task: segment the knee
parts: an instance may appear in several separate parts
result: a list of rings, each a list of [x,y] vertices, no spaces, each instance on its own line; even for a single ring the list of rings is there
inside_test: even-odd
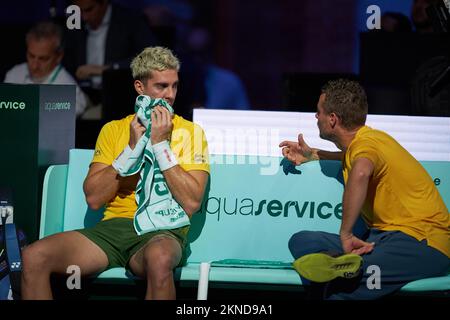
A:
[[[306,254],[313,253],[314,249],[311,247],[317,243],[317,232],[311,231],[301,231],[291,236],[289,240],[288,245],[290,251],[293,257],[296,259]]]
[[[175,265],[174,257],[166,251],[159,248],[151,248],[145,250],[144,255],[144,261],[145,269],[147,276],[151,278],[156,283],[167,280],[168,278],[172,277],[173,269]]]
[[[50,267],[50,259],[51,255],[47,248],[38,241],[32,244],[27,246],[23,249],[21,253],[22,259],[23,273],[36,272],[42,272],[46,270]]]

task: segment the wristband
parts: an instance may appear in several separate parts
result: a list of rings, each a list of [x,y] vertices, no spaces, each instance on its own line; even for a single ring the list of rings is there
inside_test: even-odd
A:
[[[178,163],[174,154],[170,147],[169,142],[166,140],[163,141],[158,143],[152,146],[156,160],[157,160],[161,171],[164,171],[169,169],[178,164]]]
[[[118,173],[123,172],[125,166],[133,150],[127,145],[126,147],[117,158],[113,161],[112,166]]]

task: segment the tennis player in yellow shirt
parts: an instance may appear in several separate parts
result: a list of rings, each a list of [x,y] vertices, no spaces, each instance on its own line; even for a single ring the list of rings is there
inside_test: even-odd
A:
[[[386,133],[369,127],[365,125],[368,108],[366,95],[363,88],[356,82],[342,79],[328,83],[322,90],[317,107],[316,116],[321,138],[331,141],[342,151],[331,152],[310,148],[299,134],[298,142],[286,141],[280,143],[283,156],[296,165],[313,160],[342,160],[345,189],[343,197],[343,213],[339,235],[322,232],[302,231],[293,235],[289,242],[289,248],[295,260],[294,266],[306,283],[320,288],[318,298],[335,299],[376,299],[396,291],[409,282],[423,278],[447,275],[450,265],[449,212],[431,178],[418,161],[394,139]],[[367,279],[373,273],[367,272],[369,266],[376,266],[380,272],[380,286],[373,288],[367,287]],[[367,232],[359,236],[353,235],[353,228],[361,213],[368,228]]]
[[[50,274],[55,273],[65,274],[68,266],[79,265],[82,276],[90,275],[115,267],[124,267],[136,275],[146,279],[147,283],[146,299],[175,299],[176,295],[172,269],[183,264],[186,241],[189,225],[173,229],[156,230],[139,235],[135,229],[133,222],[137,207],[135,195],[136,185],[139,179],[139,174],[126,177],[119,176],[116,164],[121,161],[126,149],[133,150],[146,129],[134,113],[125,118],[107,123],[102,129],[98,137],[93,159],[87,176],[84,183],[84,190],[89,207],[93,209],[105,208],[103,220],[91,228],[55,234],[33,243],[23,253],[22,294],[23,299],[51,299]],[[202,129],[197,125],[169,112],[167,108],[157,105],[151,112],[151,142],[159,168],[173,197],[189,218],[200,209],[209,175],[209,164],[207,143]],[[151,47],[143,50],[131,63],[134,84],[137,94],[165,100],[171,106],[175,103],[178,85],[178,74],[180,63],[170,50],[160,47]]]

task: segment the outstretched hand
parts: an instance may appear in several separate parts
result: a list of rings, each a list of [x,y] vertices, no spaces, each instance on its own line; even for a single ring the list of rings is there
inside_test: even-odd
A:
[[[299,165],[306,162],[314,160],[318,160],[317,155],[315,155],[313,149],[308,146],[304,140],[302,134],[298,134],[298,142],[290,141],[284,141],[280,143],[279,147],[282,147],[282,153],[284,157],[295,165]]]

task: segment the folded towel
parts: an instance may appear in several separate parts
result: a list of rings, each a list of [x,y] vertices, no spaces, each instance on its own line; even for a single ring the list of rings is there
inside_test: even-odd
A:
[[[136,193],[136,200],[138,207],[134,217],[134,226],[137,234],[141,235],[152,231],[174,229],[191,224],[189,218],[183,209],[173,197],[168,187],[165,179],[156,160],[150,138],[151,134],[151,115],[153,108],[159,105],[165,107],[173,114],[173,109],[164,99],[153,99],[145,95],[141,95],[136,98],[135,111],[139,120],[146,128],[146,132],[139,140],[132,151],[128,145],[120,156],[122,160],[114,162],[113,166],[118,170],[120,176],[129,176],[140,172],[140,179],[137,184]]]

